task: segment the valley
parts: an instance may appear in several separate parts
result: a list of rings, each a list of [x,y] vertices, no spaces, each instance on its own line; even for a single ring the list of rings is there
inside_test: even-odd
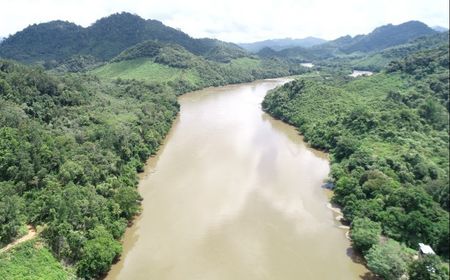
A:
[[[364,35],[343,36],[331,41],[318,38],[268,40],[239,44],[207,38],[193,38],[181,30],[123,11],[103,18],[86,27],[60,20],[34,24],[0,41],[0,249],[8,248],[0,254],[0,279],[149,279],[300,279],[371,279],[375,274],[386,279],[428,279],[426,267],[434,267],[433,279],[447,279],[449,254],[449,136],[449,31],[437,31],[418,21],[383,25]],[[419,242],[431,245],[436,255],[417,258]],[[36,236],[9,249],[11,244],[26,237],[28,224],[37,229]],[[326,206],[330,201],[342,211],[343,226]],[[340,227],[350,227],[349,241]]]

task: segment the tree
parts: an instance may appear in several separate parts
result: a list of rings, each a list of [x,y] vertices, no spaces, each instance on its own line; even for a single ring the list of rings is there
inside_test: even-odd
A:
[[[14,186],[10,183],[6,182],[0,182],[0,244],[5,244],[9,242],[16,237],[18,233],[20,228],[24,222],[24,216],[22,212],[24,207],[23,199],[13,193]]]
[[[364,253],[368,251],[373,245],[378,244],[380,237],[382,229],[381,228],[381,224],[377,222],[374,222],[367,218],[355,218],[352,223],[351,238],[354,245],[358,249]]]
[[[77,267],[77,272],[79,276],[89,279],[95,278],[107,272],[115,258],[120,254],[122,249],[120,243],[112,237],[112,235],[102,226],[98,226],[89,232],[90,239],[85,243],[80,261]]]
[[[382,277],[387,280],[394,280],[398,279],[407,272],[408,264],[407,265],[408,257],[402,245],[397,242],[393,240],[389,239],[388,241],[380,244],[376,244],[372,246],[372,247],[365,256],[369,269],[378,275]]]
[[[348,157],[352,154],[357,150],[359,146],[359,142],[354,138],[347,136],[342,136],[338,138],[335,149],[334,150],[334,154],[337,161],[341,161],[343,159]]]
[[[412,263],[409,268],[409,272],[410,280],[445,280],[449,279],[449,272],[447,267],[443,265],[443,264],[437,255],[424,255],[418,259],[413,262]]]
[[[123,186],[118,188],[114,196],[114,200],[120,207],[121,213],[124,218],[130,219],[139,212],[139,201],[141,200],[140,196],[135,187]]]
[[[429,98],[422,104],[419,110],[420,110],[420,115],[425,119],[431,124],[437,128],[440,128],[448,124],[448,116],[445,112],[445,108],[439,102],[434,99]]]

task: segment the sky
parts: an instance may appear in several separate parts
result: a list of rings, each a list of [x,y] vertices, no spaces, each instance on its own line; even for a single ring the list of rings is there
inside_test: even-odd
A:
[[[419,20],[431,26],[449,27],[449,0],[443,0],[261,0],[257,1],[235,0],[91,0],[0,0],[0,37],[4,37],[26,28],[29,24],[46,22],[59,19],[69,21],[87,27],[100,18],[119,12],[124,11],[136,14],[146,19],[156,19],[171,27],[178,28],[195,38],[209,37],[232,42],[249,42],[277,38],[301,38],[312,36],[330,40],[345,35],[367,34],[377,27],[388,23],[397,24],[411,20]]]

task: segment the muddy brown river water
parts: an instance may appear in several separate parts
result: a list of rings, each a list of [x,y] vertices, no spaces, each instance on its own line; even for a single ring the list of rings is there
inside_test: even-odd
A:
[[[308,148],[296,130],[292,127],[272,118],[261,110],[261,103],[268,90],[284,83],[286,79],[276,79],[203,90],[187,94],[179,98],[181,109],[179,116],[165,142],[156,156],[150,159],[140,181],[140,192],[143,197],[143,211],[126,233],[124,239],[124,252],[119,262],[113,266],[106,279],[210,280],[297,279],[360,279],[368,272],[364,266],[352,261],[350,244],[331,211],[327,208],[328,198],[325,190],[321,187],[329,172],[329,163],[325,154]]]

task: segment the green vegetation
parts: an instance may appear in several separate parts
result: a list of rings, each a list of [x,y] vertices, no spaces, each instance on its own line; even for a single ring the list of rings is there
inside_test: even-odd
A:
[[[347,63],[357,69],[375,71],[379,71],[388,66],[389,63],[394,60],[399,60],[417,52],[435,48],[448,44],[449,38],[449,32],[444,32],[442,33],[438,33],[427,36],[421,37],[410,42],[385,49],[385,50],[368,55],[357,55],[350,59],[340,59],[340,63]]]
[[[408,263],[411,258],[408,254],[408,252],[406,248],[397,242],[392,240],[388,240],[387,242],[376,244],[371,248],[365,256],[367,260],[367,264],[371,271],[382,277],[386,280],[395,280],[400,279],[403,275],[407,274]]]
[[[129,60],[119,62],[109,63],[101,67],[94,69],[91,73],[103,78],[110,79],[115,79],[119,78],[124,79],[129,79],[144,80],[149,82],[168,81],[174,80],[182,78],[189,80],[195,83],[199,78],[196,74],[182,69],[174,68],[169,66],[156,63],[151,59],[144,58],[137,58],[139,59]]]
[[[379,243],[380,236],[382,231],[380,223],[371,221],[370,219],[357,217],[353,220],[352,224],[351,233],[351,237],[354,247],[359,250],[363,252],[367,252],[372,246]]]
[[[438,256],[432,255],[425,255],[412,263],[409,268],[409,275],[411,280],[444,280],[449,279],[449,270],[447,264],[442,264]]]
[[[136,172],[142,170],[144,161],[157,150],[178,110],[176,95],[205,87],[252,81],[259,78],[284,76],[305,72],[304,68],[279,59],[262,60],[256,57],[251,57],[223,42],[208,39],[196,40],[204,45],[202,53],[189,44],[189,50],[178,44],[180,38],[193,40],[182,32],[175,43],[162,41],[143,41],[127,49],[121,40],[96,45],[87,53],[77,50],[81,55],[69,56],[72,50],[61,48],[60,62],[54,62],[52,57],[40,56],[48,67],[58,66],[47,72],[39,68],[30,68],[8,61],[0,61],[0,222],[0,245],[7,244],[19,236],[25,224],[44,227],[41,237],[56,259],[73,265],[77,275],[85,279],[96,278],[106,273],[121,251],[120,239],[128,223],[139,211],[140,197],[136,189],[137,181]],[[134,16],[122,14],[101,20],[87,30],[98,36],[120,37],[120,32],[101,35],[102,30],[96,30],[99,24],[118,27],[116,21],[142,21]],[[39,34],[41,26],[34,26],[9,39],[10,42]],[[108,63],[101,61],[120,49],[121,52]],[[66,25],[76,29],[74,25],[58,22],[60,31],[64,34]],[[61,72],[84,72],[89,70],[89,74],[61,74]],[[24,61],[34,61],[30,52],[21,52],[30,56]],[[99,56],[104,46],[109,52]],[[76,40],[66,34],[67,42]],[[44,53],[50,49],[41,49]]]
[[[370,268],[387,279],[396,279],[406,272],[413,259],[400,257],[397,245],[392,245],[395,240],[417,250],[419,242],[430,244],[442,258],[449,259],[449,159],[448,148],[449,138],[448,75],[449,53],[448,45],[429,50],[417,52],[400,60],[391,62],[384,72],[372,76],[353,79],[339,75],[301,79],[289,83],[267,94],[262,107],[272,115],[297,127],[313,147],[329,151],[331,155],[331,179],[335,186],[333,200],[342,207],[345,219],[352,223],[352,237],[354,246],[365,254]],[[387,237],[390,241],[381,242]]]
[[[0,56],[28,63],[37,63],[52,71],[23,66],[11,61],[0,60],[0,246],[6,245],[21,235],[26,224],[43,227],[43,232],[37,240],[24,243],[0,256],[0,275],[15,279],[46,279],[97,278],[106,272],[121,252],[120,240],[129,221],[140,211],[136,172],[142,170],[144,161],[156,152],[178,111],[177,95],[200,88],[306,73],[303,79],[289,83],[267,95],[262,107],[272,115],[298,127],[312,146],[331,152],[331,180],[335,187],[333,201],[342,206],[345,219],[351,223],[351,235],[355,248],[363,252],[371,270],[387,279],[396,279],[409,273],[410,279],[448,279],[448,269],[442,266],[441,258],[449,259],[449,97],[449,69],[448,33],[437,34],[420,22],[384,26],[367,35],[353,37],[347,36],[308,49],[299,47],[277,51],[267,48],[261,49],[257,55],[250,55],[236,45],[212,39],[195,39],[158,21],[148,20],[124,12],[104,18],[87,28],[61,21],[33,25],[4,40],[0,46]],[[417,249],[418,241],[430,244],[441,257],[426,256],[414,261],[410,248]],[[351,79],[347,74],[355,67],[382,72],[370,77]],[[314,72],[298,64],[305,61],[315,62]],[[72,269],[66,270],[60,263],[69,264]]]
[[[121,252],[120,240],[128,223],[139,211],[140,197],[136,189],[137,181],[136,172],[142,170],[143,163],[150,155],[155,153],[169,129],[178,110],[177,95],[194,89],[297,73],[304,69],[280,60],[268,60],[246,57],[234,59],[226,63],[211,61],[190,52],[178,45],[147,41],[123,52],[111,62],[93,70],[94,76],[87,74],[60,74],[47,72],[38,68],[31,68],[7,61],[0,61],[0,220],[0,243],[6,244],[17,238],[25,223],[43,227],[42,238],[57,260],[73,264],[78,276],[87,279],[96,278],[107,272],[111,264]],[[82,67],[86,57],[80,56],[80,64],[74,60],[60,67],[75,68]]]
[[[143,162],[157,150],[178,111],[175,89],[163,84],[146,84],[134,81],[101,82],[94,77],[83,75],[54,76],[36,68],[30,68],[6,61],[0,61],[0,211],[1,215],[0,240],[5,244],[16,238],[21,228],[25,223],[45,226],[41,236],[56,258],[67,263],[73,263],[79,276],[90,278],[106,272],[121,250],[118,240],[122,235],[130,219],[138,213],[140,198],[136,188],[137,182],[136,171],[142,170]]]
[[[81,261],[78,263],[78,275],[84,278],[89,278],[95,275],[107,273],[113,261],[120,253],[122,249],[120,243],[113,238],[113,237],[103,226],[99,226],[90,231],[89,234],[90,239],[86,241],[82,255]]]
[[[46,279],[50,280],[69,279],[76,279],[73,269],[65,267],[55,259],[50,251],[41,240],[33,240],[21,244],[9,251],[0,255],[0,279],[5,280],[31,280]]]
[[[212,61],[192,53],[178,45],[151,41],[145,41],[122,52],[108,63],[91,71],[91,73],[103,79],[134,79],[149,82],[157,82],[164,81],[179,89],[179,93],[211,86],[218,86],[227,84],[247,82],[259,79],[293,75],[307,72],[309,70],[295,63],[280,59],[260,59],[256,57],[244,57],[232,59],[225,63],[221,62]]]

